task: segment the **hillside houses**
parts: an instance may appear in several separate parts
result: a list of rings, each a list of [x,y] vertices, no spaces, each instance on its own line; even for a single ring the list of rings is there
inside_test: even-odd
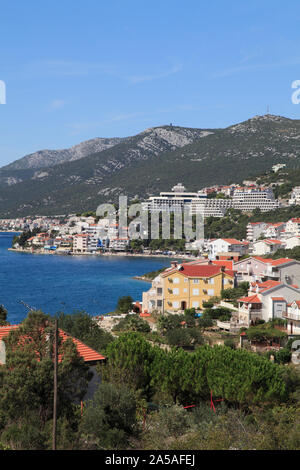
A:
[[[279,281],[269,280],[261,283],[251,283],[248,296],[238,299],[239,304],[238,313],[238,319],[239,323],[248,326],[255,323],[258,320],[263,320],[267,322],[273,319],[279,318],[283,319],[285,317],[287,310],[287,305],[295,301],[300,301],[300,290],[295,286],[285,284]]]
[[[300,286],[300,262],[296,260],[285,258],[275,259],[277,260],[263,258],[255,256],[252,256],[245,259],[234,262],[234,269],[237,273],[237,278],[238,282],[247,282],[271,280],[280,281],[290,285],[296,284]]]

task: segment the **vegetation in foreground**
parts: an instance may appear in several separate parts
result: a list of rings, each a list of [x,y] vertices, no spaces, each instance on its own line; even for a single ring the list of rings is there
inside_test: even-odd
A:
[[[91,400],[86,401],[81,415],[80,401],[84,398],[91,376],[91,371],[78,355],[73,343],[69,341],[59,345],[59,350],[62,360],[59,365],[58,449],[270,449],[300,449],[300,374],[295,366],[271,362],[266,356],[228,346],[210,346],[200,341],[192,350],[177,346],[168,350],[150,343],[143,332],[134,331],[122,333],[115,339],[106,336],[99,326],[92,327],[93,320],[83,312],[73,316],[59,314],[60,327],[91,344],[107,356],[107,364],[101,368],[102,381]],[[7,364],[0,367],[0,449],[51,449],[53,386],[53,320],[42,312],[30,312],[19,329],[12,332],[6,340]],[[173,326],[179,320],[175,315],[173,320],[160,320],[160,331],[164,336],[169,331],[179,329]],[[187,329],[194,328],[192,312],[186,312],[185,318]],[[215,409],[211,407],[211,393]]]

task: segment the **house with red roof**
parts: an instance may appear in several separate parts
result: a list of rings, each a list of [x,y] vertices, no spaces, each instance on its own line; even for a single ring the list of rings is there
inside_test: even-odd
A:
[[[91,399],[101,380],[96,369],[96,365],[99,363],[103,363],[106,361],[106,357],[96,351],[79,340],[69,335],[61,329],[57,330],[62,343],[69,339],[71,339],[75,345],[79,355],[83,358],[84,362],[89,366],[89,368],[93,375],[88,385],[88,388],[83,400],[84,401]],[[11,325],[7,326],[0,327],[0,368],[6,361],[6,355],[5,340],[8,336],[11,331],[19,328],[19,325]],[[59,356],[58,358],[59,362],[61,359]]]
[[[215,296],[219,296],[222,290],[228,288],[233,288],[235,284],[235,272],[223,265],[218,265],[207,262],[204,264],[201,260],[200,264],[196,262],[179,264],[175,262],[158,276],[153,280],[151,289],[147,292],[143,293],[143,310],[152,312],[154,310],[173,313],[190,308],[201,309],[204,302]]]
[[[238,320],[241,325],[249,326],[259,320],[269,321],[276,318],[284,319],[287,311],[287,305],[295,301],[300,301],[300,289],[294,285],[289,285],[273,280],[268,280],[263,282],[256,282],[250,283],[250,288],[247,296],[238,299],[239,306],[238,313]]]
[[[223,238],[218,238],[220,239],[210,240],[207,245],[209,253],[210,259],[216,259],[220,253],[237,253],[241,256],[248,253],[249,245],[249,241],[240,241],[236,239],[231,238],[227,239]]]
[[[300,262],[296,260],[287,258],[281,258],[277,259],[265,258],[257,256],[252,256],[248,258],[234,262],[234,269],[237,273],[237,278],[238,282],[247,281],[245,282],[262,281],[270,279],[280,281],[289,285],[295,284],[300,286]]]
[[[102,355],[85,344],[79,340],[71,336],[66,333],[61,329],[59,329],[59,336],[64,343],[67,339],[71,339],[75,345],[79,355],[84,359],[84,361],[90,365],[96,365],[98,362],[102,362],[106,360],[105,356]],[[0,342],[3,341],[5,342],[5,339],[9,334],[12,330],[19,328],[19,325],[10,325],[6,326],[0,326]],[[0,358],[0,365],[1,363],[1,356]],[[2,359],[3,361],[3,356]]]

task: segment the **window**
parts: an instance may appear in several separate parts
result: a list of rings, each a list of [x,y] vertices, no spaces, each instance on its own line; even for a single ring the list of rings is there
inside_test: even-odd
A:
[[[174,288],[173,291],[174,296],[175,295],[179,295],[179,288]]]
[[[177,284],[179,284],[180,280],[179,282],[179,277],[178,279],[177,277],[173,279],[173,282]]]
[[[195,296],[197,295],[198,297],[199,293],[199,289],[193,289],[192,291],[192,295],[196,295]]]
[[[210,278],[209,280],[208,278],[208,284],[214,284],[214,278]]]
[[[172,304],[173,308],[179,308],[179,303],[180,302],[177,301],[173,302],[173,306]]]
[[[157,307],[162,307],[162,300],[157,300]]]
[[[184,278],[184,282],[188,282],[188,278]]]
[[[197,301],[193,301],[192,304],[193,309],[194,308],[198,308],[199,306],[199,302]]]
[[[193,279],[193,284],[198,284],[199,283],[199,279]]]
[[[208,293],[209,296],[214,296],[214,289],[208,289],[207,293]]]
[[[228,283],[228,279],[225,278],[224,281],[224,285],[227,285]]]
[[[188,289],[186,288],[184,288],[183,291],[185,293],[187,293]]]

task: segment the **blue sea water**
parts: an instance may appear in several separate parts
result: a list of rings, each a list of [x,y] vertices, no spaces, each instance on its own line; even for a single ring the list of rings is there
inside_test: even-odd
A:
[[[169,260],[164,258],[159,258],[104,256],[77,256],[43,255],[7,251],[11,244],[14,233],[0,233],[0,304],[3,304],[8,311],[8,321],[13,324],[20,323],[27,315],[28,309],[22,302],[36,309],[40,309],[52,315],[59,311],[67,313],[72,313],[77,310],[84,310],[92,315],[97,315],[107,313],[115,309],[119,296],[130,295],[135,300],[142,300],[142,291],[150,289],[149,283],[133,279],[133,276],[140,275],[170,265]]]

